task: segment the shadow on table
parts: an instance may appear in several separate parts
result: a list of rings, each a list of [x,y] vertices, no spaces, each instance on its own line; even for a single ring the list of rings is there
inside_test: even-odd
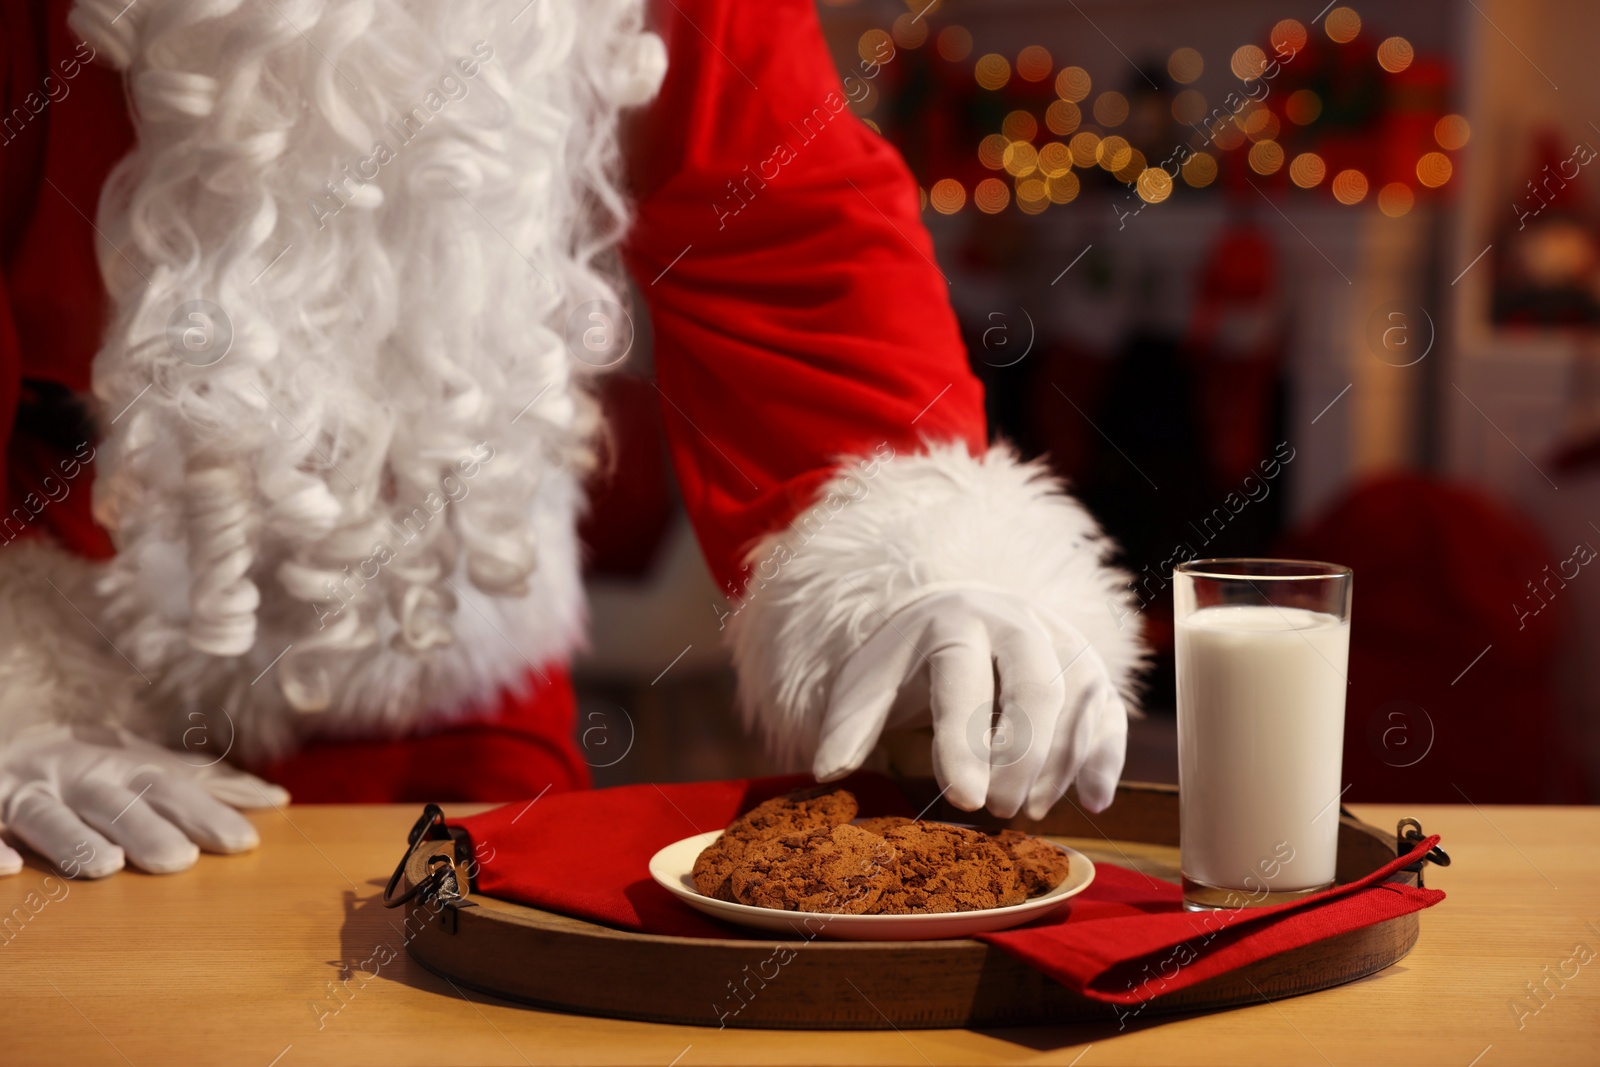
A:
[[[432,911],[412,902],[397,908],[386,908],[382,902],[384,880],[374,879],[365,883],[374,889],[370,895],[359,896],[353,891],[344,893],[345,918],[340,931],[342,959],[326,961],[333,973],[330,1001],[351,999],[363,988],[378,982],[390,981],[450,997],[510,1005],[515,1003],[474,991],[469,999],[467,991],[419,964],[406,951],[407,942],[426,922],[434,920]]]

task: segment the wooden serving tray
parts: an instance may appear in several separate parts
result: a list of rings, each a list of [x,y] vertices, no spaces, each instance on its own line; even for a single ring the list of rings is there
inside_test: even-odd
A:
[[[618,1018],[707,1026],[838,1029],[985,1027],[1105,1020],[1133,1010],[1146,1014],[1217,1009],[1316,991],[1370,975],[1404,958],[1419,937],[1418,915],[1414,913],[1293,950],[1128,1009],[1078,995],[1001,951],[978,941],[852,942],[681,938],[634,933],[491,898],[470,890],[452,840],[417,841],[391,884],[402,896],[421,886],[424,892],[406,902],[407,948],[420,964],[466,988],[544,1008]],[[993,820],[935,803],[926,816],[1068,839],[1088,854],[1177,882],[1178,795],[1175,787],[1123,782],[1110,809],[1091,816],[1067,798],[1043,820]],[[1397,838],[1348,815],[1341,815],[1337,879],[1341,883],[1364,876],[1397,856]],[[913,802],[938,795],[931,780],[901,783]],[[1400,871],[1393,880],[1419,885],[1420,871]]]

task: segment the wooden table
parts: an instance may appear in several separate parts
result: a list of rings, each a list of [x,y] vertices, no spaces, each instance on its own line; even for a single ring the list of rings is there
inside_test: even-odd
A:
[[[463,993],[408,960],[394,913],[377,901],[417,807],[301,807],[255,815],[264,845],[244,857],[204,857],[191,872],[159,878],[126,873],[98,882],[68,882],[35,866],[0,882],[0,992],[5,1006],[0,1061],[6,1064],[239,1064],[243,1065],[636,1063],[649,1065],[854,1063],[913,1064],[973,1063],[1419,1065],[1596,1064],[1600,1056],[1600,809],[1355,805],[1356,815],[1382,827],[1410,814],[1443,837],[1455,865],[1427,871],[1428,884],[1448,890],[1451,899],[1422,915],[1421,943],[1402,963],[1360,982],[1308,996],[1203,1016],[1140,1019],[1122,1033],[1113,1025],[985,1031],[760,1032],[620,1022],[530,1010]],[[1541,1001],[1530,998],[1528,983],[1545,983]]]

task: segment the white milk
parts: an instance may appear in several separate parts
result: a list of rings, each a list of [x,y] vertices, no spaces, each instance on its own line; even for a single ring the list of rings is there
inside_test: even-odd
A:
[[[1324,886],[1334,880],[1350,624],[1325,613],[1270,606],[1240,605],[1202,608],[1176,624],[1176,639],[1182,872],[1189,878],[1217,887],[1278,892]]]

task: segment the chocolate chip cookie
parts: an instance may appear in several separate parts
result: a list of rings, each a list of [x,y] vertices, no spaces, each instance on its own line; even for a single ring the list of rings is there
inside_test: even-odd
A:
[[[1070,871],[1070,856],[1047,841],[1013,830],[1001,830],[994,837],[995,842],[1006,852],[1016,869],[1018,877],[1029,897],[1045,893],[1059,886]]]
[[[1069,856],[1046,841],[1010,829],[988,834],[947,824],[922,822],[897,816],[870,817],[851,824],[858,812],[857,799],[846,790],[824,784],[768,800],[733,821],[725,832],[697,856],[691,876],[699,892],[716,899],[773,909],[817,913],[864,914],[944,913],[1010,906],[1059,886],[1070,870]]]
[[[747,847],[730,880],[733,900],[747,905],[790,911],[842,914],[863,914],[875,909],[881,898],[899,887],[900,872],[895,849],[883,838],[850,825],[820,826],[759,841]]]
[[[766,801],[734,820],[725,831],[724,837],[752,842],[779,835],[846,824],[856,816],[858,809],[856,798],[848,791],[837,787],[824,785],[795,791]]]
[[[936,823],[916,823],[887,829],[883,839],[898,852],[900,883],[882,892],[875,911],[880,914],[940,913],[992,908],[1021,903],[1027,892],[1019,881],[1014,864],[1001,846],[979,831]]]
[[[734,900],[729,879],[749,846],[744,840],[732,837],[725,833],[699,854],[692,869],[692,878],[697,889],[704,895],[730,902]]]

